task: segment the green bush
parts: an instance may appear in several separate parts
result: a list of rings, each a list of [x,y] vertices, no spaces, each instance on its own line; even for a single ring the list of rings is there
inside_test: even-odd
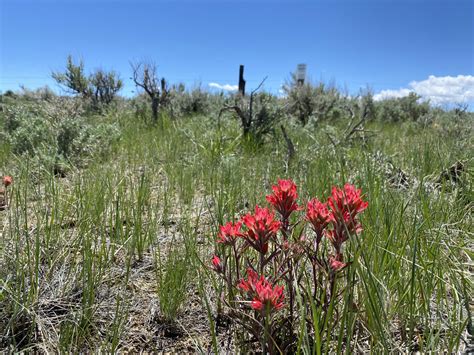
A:
[[[418,121],[425,115],[429,113],[430,109],[429,102],[426,101],[420,102],[420,97],[415,93],[411,93],[407,96],[399,98],[387,99],[379,102],[376,106],[379,120],[389,122]]]
[[[200,87],[198,87],[190,91],[185,89],[184,84],[180,84],[172,88],[169,109],[172,117],[183,116],[195,114],[206,114],[210,113],[211,105],[211,95]]]
[[[339,118],[342,112],[341,106],[343,99],[338,91],[335,87],[327,85],[321,82],[317,86],[309,82],[302,84],[297,83],[295,75],[293,74],[289,83],[285,84],[283,88],[286,95],[287,109],[288,114],[297,119],[303,126],[312,121],[318,122],[324,120],[333,120]]]
[[[114,123],[110,123],[101,118],[84,116],[82,107],[76,100],[68,98],[56,98],[49,101],[44,101],[40,103],[27,103],[21,100],[5,106],[3,112],[4,130],[1,134],[3,139],[9,145],[11,153],[32,160],[38,168],[56,172],[65,170],[68,165],[85,166],[87,159],[104,154],[119,134],[118,126]]]
[[[87,76],[84,71],[84,65],[81,60],[78,65],[74,63],[72,56],[68,56],[66,68],[64,72],[53,72],[52,76],[55,81],[66,89],[70,93],[81,97],[90,103],[90,107],[94,110],[98,110],[112,103],[123,86],[123,82],[115,71],[105,71],[100,68]]]

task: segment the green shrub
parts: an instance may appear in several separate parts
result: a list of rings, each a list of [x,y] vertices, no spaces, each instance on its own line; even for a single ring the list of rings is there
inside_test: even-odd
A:
[[[195,114],[208,114],[211,110],[211,95],[207,92],[203,90],[200,86],[190,91],[185,89],[184,84],[180,84],[173,87],[170,92],[170,99],[169,110],[172,117],[183,116]]]
[[[103,154],[107,151],[111,144],[119,135],[119,129],[115,123],[110,123],[96,117],[87,117],[83,115],[83,109],[77,101],[69,98],[58,98],[38,103],[28,104],[21,101],[6,106],[3,113],[4,123],[4,132],[1,133],[3,140],[7,142],[12,153],[35,162],[36,168],[57,172],[64,172],[66,167],[72,165],[81,166],[85,165],[87,159]]]
[[[429,113],[430,109],[429,102],[425,101],[420,103],[420,97],[415,93],[411,93],[407,96],[399,98],[387,99],[379,102],[376,106],[379,120],[389,122],[418,121],[425,115]]]
[[[115,71],[106,71],[99,69],[87,76],[84,71],[84,65],[82,61],[77,64],[75,64],[71,56],[68,56],[66,68],[64,72],[53,72],[52,76],[55,81],[66,89],[70,93],[81,97],[90,103],[92,109],[97,110],[112,103],[123,86],[123,82]]]
[[[341,117],[341,107],[342,99],[340,94],[336,88],[322,83],[315,85],[310,82],[302,84],[297,83],[295,75],[293,74],[289,83],[282,87],[286,95],[287,108],[287,112],[298,120],[303,126],[312,121],[318,122],[324,120],[332,120]]]

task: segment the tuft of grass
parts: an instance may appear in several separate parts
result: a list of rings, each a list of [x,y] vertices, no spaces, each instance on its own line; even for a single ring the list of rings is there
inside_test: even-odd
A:
[[[183,253],[181,248],[177,247],[172,247],[167,251],[164,262],[161,261],[162,257],[157,254],[155,258],[157,281],[157,292],[161,314],[165,321],[171,323],[175,321],[180,310],[185,302],[189,286],[189,259],[186,253]]]

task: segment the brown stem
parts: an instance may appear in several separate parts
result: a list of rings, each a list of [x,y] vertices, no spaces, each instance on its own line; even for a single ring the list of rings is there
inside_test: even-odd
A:
[[[240,280],[240,265],[239,258],[235,242],[233,245],[233,247],[234,255],[236,263],[236,268],[237,280]]]
[[[286,241],[288,240],[289,224],[289,220],[290,219],[286,218],[282,220],[282,227],[281,229],[283,237],[283,240]]]
[[[293,281],[293,264],[291,258],[289,258],[288,261],[288,266],[290,275],[288,279],[288,285],[290,300],[290,321],[292,326],[293,326],[294,316],[293,318],[294,302],[294,295],[293,284],[292,279]]]

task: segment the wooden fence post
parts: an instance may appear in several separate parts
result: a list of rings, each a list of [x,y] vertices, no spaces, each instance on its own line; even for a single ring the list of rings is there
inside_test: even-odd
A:
[[[239,74],[239,79],[238,90],[242,96],[245,96],[245,85],[246,83],[243,77],[244,73],[244,65],[240,65]]]

